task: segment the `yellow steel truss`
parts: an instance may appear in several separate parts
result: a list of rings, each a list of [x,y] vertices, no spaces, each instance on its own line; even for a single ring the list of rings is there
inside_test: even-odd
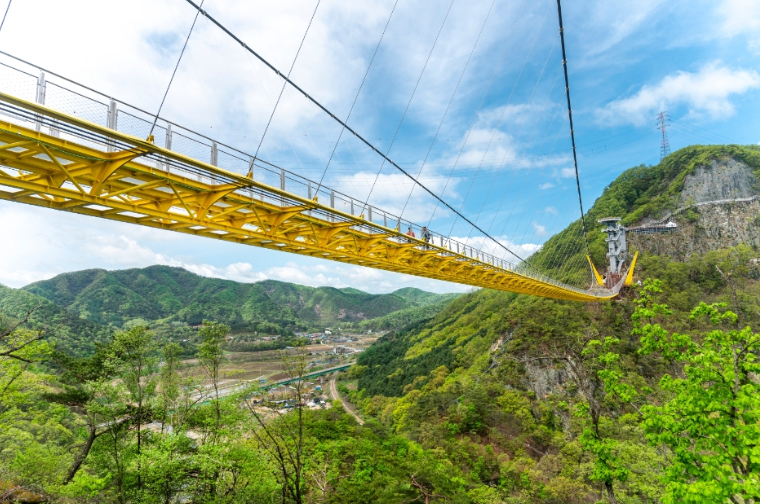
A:
[[[500,290],[575,301],[596,301],[613,297],[612,293],[595,294],[574,289],[547,279],[535,278],[499,267],[404,235],[400,230],[388,228],[319,203],[157,146],[150,142],[106,128],[0,92],[0,101],[63,125],[98,136],[100,141],[63,135],[47,134],[9,122],[0,121],[0,187],[1,199],[232,242],[435,279]],[[196,174],[172,169],[172,162],[193,168]],[[147,161],[146,156],[163,159],[165,164]]]

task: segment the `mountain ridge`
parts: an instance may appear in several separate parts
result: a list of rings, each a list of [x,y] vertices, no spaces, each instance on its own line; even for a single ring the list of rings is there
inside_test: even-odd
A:
[[[139,318],[151,321],[171,322],[176,321],[195,325],[206,319],[221,321],[242,329],[258,330],[258,322],[265,322],[293,330],[344,322],[356,322],[388,315],[397,311],[437,304],[456,295],[436,294],[413,288],[405,288],[389,294],[371,294],[353,288],[311,287],[273,280],[249,283],[200,276],[181,268],[159,265],[121,270],[93,269],[64,273],[50,279],[32,283],[20,289],[46,299],[82,318],[100,324],[120,327],[129,320]]]

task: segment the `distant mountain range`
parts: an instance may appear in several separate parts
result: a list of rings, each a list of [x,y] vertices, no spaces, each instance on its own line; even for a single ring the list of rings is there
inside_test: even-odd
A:
[[[80,353],[86,353],[93,348],[94,343],[127,323],[143,320],[152,325],[198,325],[205,319],[223,322],[232,326],[234,331],[256,331],[270,334],[319,329],[335,325],[377,329],[394,329],[435,315],[458,294],[436,294],[409,287],[387,294],[371,294],[352,288],[310,287],[271,280],[254,283],[243,283],[227,280],[202,277],[181,268],[162,266],[153,266],[145,268],[111,271],[95,269],[67,273],[17,289],[0,286],[0,311],[14,318],[22,317],[27,307],[42,306],[34,319],[55,320],[66,334],[59,346]]]

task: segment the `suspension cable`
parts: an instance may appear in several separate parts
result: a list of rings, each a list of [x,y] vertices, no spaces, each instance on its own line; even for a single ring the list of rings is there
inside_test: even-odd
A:
[[[455,0],[451,0],[450,4],[447,10],[443,20],[434,40],[433,44],[422,68],[400,120],[389,145],[385,154],[389,154],[393,146],[414,97],[431,57],[438,42],[439,38],[448,18],[452,7]],[[367,205],[386,162],[383,160],[365,201],[362,212]],[[491,11],[489,8],[489,16]],[[494,6],[492,2],[491,7]]]
[[[553,53],[556,43],[556,38],[555,42],[552,46],[529,97],[528,98],[518,120],[512,137],[503,156],[501,167],[506,165],[506,158],[512,150],[516,135],[521,131],[523,120],[544,74]],[[486,148],[476,171],[476,177],[479,172],[496,135],[498,129],[501,125],[507,106],[505,105],[502,113]],[[491,183],[486,195],[481,204],[480,210],[475,218],[475,222],[479,221],[480,217],[495,184]],[[475,180],[474,177],[465,196],[465,201],[461,202],[463,206],[474,185]],[[529,142],[531,140],[539,121],[537,120],[529,135]],[[546,102],[553,91],[559,74],[558,73],[547,97]],[[541,115],[545,109],[546,101],[541,110],[537,115],[539,120]],[[465,243],[467,244],[472,234],[471,230]],[[494,183],[498,172],[498,166],[495,172]],[[456,219],[451,229],[453,230],[456,223]],[[511,187],[511,180],[508,186]]]
[[[448,177],[441,194],[443,196],[448,187],[450,180],[466,146],[472,132],[480,116],[480,112],[490,91],[495,76],[495,72],[492,79],[469,128]],[[536,35],[511,92],[508,98],[507,104],[508,104],[521,78],[529,57],[532,52],[541,30],[538,31]],[[429,226],[433,219],[438,208],[437,203],[427,225]],[[540,27],[543,28],[549,8],[548,6]],[[464,201],[460,206],[460,210],[463,209]],[[456,215],[461,215],[458,211]],[[511,34],[510,36],[510,44],[511,42]],[[451,231],[453,233],[453,225]],[[514,254],[514,256],[520,258]]]
[[[399,0],[396,0],[390,13],[372,56],[356,94],[345,121],[348,122],[362,90],[369,72],[372,66],[380,46],[396,8]],[[339,135],[320,179],[316,192],[318,193],[331,162],[334,156],[339,143],[345,131],[345,127],[342,127]]]
[[[0,22],[0,31],[1,31],[3,27],[6,20],[7,15],[9,10],[12,3],[12,0],[9,0],[9,1],[2,19],[2,22]]]
[[[254,159],[257,159],[260,150],[272,121],[286,86],[286,82],[283,82],[283,84],[263,133],[254,155]],[[322,0],[318,0],[309,22],[287,75],[289,77],[295,65],[306,38],[320,4]],[[253,163],[251,163],[251,167],[247,176],[251,176],[253,168]]]
[[[590,255],[585,218],[583,209],[576,149],[574,134],[569,82],[568,76],[563,24],[561,8],[561,0],[557,0],[558,16],[562,53],[562,62],[564,71],[564,75],[566,87],[566,93],[572,150],[576,182],[577,187],[582,226],[587,255]]]
[[[149,132],[148,138],[149,142],[152,138],[153,132],[171,86],[187,46],[195,25],[198,19],[198,16],[201,11],[199,6],[199,10],[196,14],[178,58],[175,66],[160,104],[157,112],[155,116]],[[201,7],[206,0],[201,0]]]
[[[483,24],[460,76],[449,101],[423,161],[417,174],[417,178],[421,177],[423,170],[449,111],[469,64],[482,33],[488,19],[488,15]],[[407,198],[400,214],[400,218],[402,218],[416,186],[413,186]],[[527,0],[525,0],[519,16],[513,27],[512,34],[517,25],[527,4]],[[500,67],[504,56],[504,51],[495,71],[496,73]],[[489,11],[489,17],[493,6],[493,2]]]
[[[208,13],[192,0],[185,0],[194,8],[239,44],[247,51],[258,59],[283,79],[306,98],[343,127],[373,151],[411,180],[443,205],[452,211],[466,222],[474,227],[495,243],[501,248],[514,255],[507,247],[486,232],[469,219],[443,200],[431,190],[382,152],[374,145],[343,121],[289,78],[283,74],[274,66]]]

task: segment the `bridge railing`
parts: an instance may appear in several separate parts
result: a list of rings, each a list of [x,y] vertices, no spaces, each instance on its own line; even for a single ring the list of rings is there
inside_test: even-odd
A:
[[[424,247],[422,226],[299,175],[206,136],[159,117],[153,130],[154,143],[167,149],[241,175],[249,175],[256,181],[307,199],[317,198],[320,203],[345,214],[364,217],[367,224],[359,226],[363,231],[373,234],[385,234],[388,229],[403,233],[411,228],[419,242],[418,247]],[[66,114],[140,138],[148,138],[155,116],[148,112],[59,75],[0,51],[0,91],[30,101],[36,102]],[[428,230],[429,244],[495,268],[518,272],[522,275],[581,292],[582,290],[558,282],[521,264],[491,254],[448,236]],[[35,124],[35,119],[3,111],[1,115],[29,127]],[[69,135],[64,131],[58,131],[54,125],[37,121],[35,126],[38,131],[45,129],[52,135],[63,137]],[[293,203],[280,196],[262,193],[261,197],[273,204],[289,205]],[[155,158],[156,167],[171,171],[174,165],[172,160]],[[76,137],[76,141],[100,149],[105,147],[96,141]],[[330,220],[343,220],[339,213],[319,216]],[[413,241],[397,235],[388,238],[399,241]],[[198,180],[214,176],[197,174]]]

